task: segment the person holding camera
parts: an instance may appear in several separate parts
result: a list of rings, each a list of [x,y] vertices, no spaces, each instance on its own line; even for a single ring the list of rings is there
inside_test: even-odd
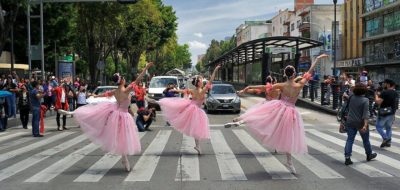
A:
[[[44,97],[44,93],[40,90],[39,85],[39,83],[35,81],[31,82],[33,89],[30,94],[31,98],[32,112],[32,132],[34,137],[44,137],[39,132],[40,112],[41,106],[40,100]]]
[[[153,131],[150,129],[149,128],[156,116],[156,109],[152,107],[149,106],[146,108],[139,109],[137,113],[136,124],[138,128],[139,132],[149,131]]]
[[[383,83],[383,87],[386,89],[380,94],[380,97],[377,93],[375,96],[375,101],[380,107],[378,113],[378,117],[376,123],[376,128],[379,133],[382,137],[383,141],[380,147],[382,148],[391,146],[392,126],[393,122],[394,122],[396,110],[398,109],[398,95],[396,91],[395,90],[395,83],[393,80],[389,79],[385,79]],[[384,130],[385,128],[386,132]]]

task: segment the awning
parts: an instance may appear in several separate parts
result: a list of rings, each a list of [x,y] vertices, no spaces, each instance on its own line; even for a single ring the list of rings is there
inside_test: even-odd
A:
[[[14,64],[14,69],[29,70],[29,65],[27,64]],[[7,63],[0,63],[0,69],[11,69],[11,64]]]

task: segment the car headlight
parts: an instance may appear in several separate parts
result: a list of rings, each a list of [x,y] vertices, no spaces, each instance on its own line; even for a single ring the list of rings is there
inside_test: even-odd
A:
[[[236,97],[233,102],[236,103],[240,103],[240,97]]]
[[[154,97],[154,94],[151,93],[147,94],[151,97]]]
[[[220,103],[218,101],[211,96],[209,96],[208,99],[209,102],[214,103]]]

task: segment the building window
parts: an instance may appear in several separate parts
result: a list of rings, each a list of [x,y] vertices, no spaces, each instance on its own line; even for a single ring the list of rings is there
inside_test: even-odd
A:
[[[374,18],[366,21],[366,27],[365,29],[366,33],[366,37],[369,37],[377,35],[382,33],[383,31],[383,17],[381,16]]]
[[[294,31],[294,23],[292,23],[290,29],[291,27],[291,31]]]
[[[385,33],[395,31],[400,29],[400,11],[395,11],[397,12],[394,12],[384,15],[384,24],[383,22],[384,27],[384,31]]]
[[[280,24],[282,24],[282,17],[280,17]]]
[[[273,32],[275,32],[275,27],[273,27]]]
[[[300,24],[300,20],[298,20],[297,23],[296,28],[299,28]]]

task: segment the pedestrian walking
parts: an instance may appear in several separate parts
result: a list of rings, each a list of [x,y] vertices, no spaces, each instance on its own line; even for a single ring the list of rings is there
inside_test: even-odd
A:
[[[348,106],[348,110],[347,119],[345,123],[346,128],[347,132],[347,137],[344,156],[345,156],[345,165],[354,164],[351,160],[352,152],[352,148],[354,141],[358,131],[361,136],[366,155],[366,160],[370,161],[375,158],[378,154],[372,152],[372,148],[369,139],[369,129],[368,125],[369,113],[369,101],[367,97],[365,97],[368,91],[366,85],[359,83],[355,85],[353,92],[354,93],[347,102]]]
[[[383,141],[380,147],[382,148],[391,146],[392,127],[395,117],[396,110],[398,109],[398,95],[396,91],[395,90],[395,83],[393,80],[389,79],[385,79],[383,85],[386,90],[383,91],[380,95],[381,96],[375,95],[375,101],[380,107],[379,106],[378,117],[376,123],[376,128],[383,140]]]
[[[189,94],[191,95],[192,99],[182,98],[177,97],[175,98],[164,98],[159,101],[159,104],[166,120],[178,131],[182,133],[195,139],[195,145],[194,149],[201,155],[201,151],[200,140],[206,139],[210,138],[209,122],[206,114],[201,107],[205,99],[205,95],[211,88],[212,81],[213,81],[218,70],[222,66],[218,65],[214,70],[212,75],[204,89],[203,86],[203,76],[195,76],[192,80],[192,84],[197,88],[193,90],[188,89],[184,90],[175,90],[175,92]]]
[[[66,115],[62,115],[62,127],[61,129],[60,118],[61,114],[57,111],[62,110],[69,111],[68,96],[68,89],[67,84],[64,83],[54,89],[53,91],[56,97],[55,108],[57,112],[56,119],[57,124],[58,128],[56,128],[60,131],[69,129],[67,128],[66,127]]]

